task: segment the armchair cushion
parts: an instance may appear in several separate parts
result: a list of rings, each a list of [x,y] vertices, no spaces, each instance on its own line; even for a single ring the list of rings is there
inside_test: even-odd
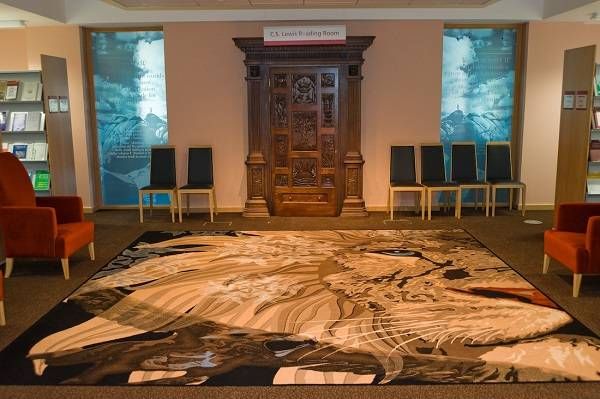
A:
[[[67,258],[80,248],[94,240],[94,223],[87,221],[81,221],[83,222],[71,223],[67,223],[58,225],[58,232],[55,243],[55,257]]]
[[[544,252],[551,257],[555,259],[570,269],[575,273],[586,273],[590,272],[588,265],[589,256],[586,247],[586,235],[581,233],[569,232],[553,230],[547,230],[544,234]]]
[[[6,257],[51,257],[55,256],[55,241],[58,231],[54,209],[47,207],[23,207],[10,206],[6,207],[0,207],[0,225],[3,231],[4,240],[6,253]]]
[[[49,207],[54,208],[58,224],[79,222],[83,221],[83,205],[80,197],[72,196],[55,196],[51,197],[36,197],[36,203],[38,207]]]

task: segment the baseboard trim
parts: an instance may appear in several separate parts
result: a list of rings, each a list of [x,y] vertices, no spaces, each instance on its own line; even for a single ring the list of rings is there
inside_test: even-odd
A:
[[[93,213],[100,210],[137,210],[139,209],[137,205],[122,205],[120,206],[108,206],[94,209],[90,207],[84,207],[84,213]],[[239,213],[243,212],[244,208],[242,207],[219,207],[214,210],[218,213]],[[197,213],[208,213],[210,208],[206,207],[190,207],[190,212]],[[153,209],[169,210],[171,206],[167,205],[155,205]],[[148,210],[150,206],[145,206],[143,210]],[[186,208],[182,206],[182,212],[186,212]],[[177,213],[177,207],[176,210]]]
[[[549,204],[542,203],[538,204],[526,204],[526,211],[547,210],[554,210],[554,204]],[[367,206],[367,211],[374,212],[389,212],[388,206]],[[401,205],[403,206],[395,206],[394,210],[403,211],[410,211],[416,208],[412,206]],[[471,203],[466,204],[464,202],[461,207],[464,208],[472,208],[475,206]],[[499,207],[507,207],[507,203],[497,203],[496,206]],[[438,209],[438,206],[434,205],[434,209]],[[519,210],[522,208],[519,204]]]

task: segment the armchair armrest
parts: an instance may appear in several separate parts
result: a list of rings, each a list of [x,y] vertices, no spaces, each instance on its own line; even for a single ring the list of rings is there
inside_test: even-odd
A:
[[[564,203],[559,205],[558,211],[556,217],[556,229],[560,231],[566,231],[584,233],[586,232],[588,224],[588,219],[593,216],[600,216],[600,204],[590,203]]]
[[[57,225],[55,212],[53,208],[45,207],[0,207],[0,227],[2,228],[5,248],[5,253],[6,257],[50,257],[54,256],[55,248],[55,242],[57,235]]]
[[[592,268],[588,271],[596,271],[600,270],[600,216],[594,216],[589,218],[586,233],[586,239],[585,243],[586,249],[589,254],[589,266]],[[596,266],[594,269],[594,264]]]
[[[36,197],[36,203],[38,207],[49,207],[54,208],[56,215],[57,224],[79,222],[83,221],[83,206],[81,198],[77,196],[54,196],[52,197]]]

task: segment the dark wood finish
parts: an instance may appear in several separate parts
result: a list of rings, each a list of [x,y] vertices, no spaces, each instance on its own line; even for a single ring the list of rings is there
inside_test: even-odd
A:
[[[558,155],[555,200],[555,210],[559,204],[565,202],[584,201],[586,196],[586,189],[589,149],[593,96],[594,90],[595,58],[596,46],[591,46],[567,50],[564,56],[563,79],[562,92],[588,90],[588,100],[587,109],[583,110],[572,109],[568,110],[562,108],[562,94],[561,98],[561,112]]]
[[[68,85],[66,59],[45,55],[41,55],[43,91],[43,97],[46,119],[46,127],[48,147],[48,159],[51,178],[52,195],[77,195],[73,145],[70,106],[68,112],[62,112],[52,113],[48,112],[49,107],[48,102],[48,97],[66,97],[70,99]]]
[[[274,160],[271,175],[273,187],[273,214],[283,216],[337,216],[337,191],[334,178],[328,177],[335,174],[336,161],[339,154],[336,150],[338,136],[337,121],[338,97],[337,68],[307,67],[275,68],[270,69],[271,80],[270,84],[271,126]]]
[[[362,167],[364,162],[360,149],[360,87],[362,75],[363,52],[372,44],[374,36],[347,37],[347,45],[285,46],[264,47],[262,38],[233,38],[234,42],[245,54],[245,64],[247,68],[249,153],[246,162],[248,172],[248,195],[243,216],[295,215],[318,216],[326,215],[367,216],[362,191]]]

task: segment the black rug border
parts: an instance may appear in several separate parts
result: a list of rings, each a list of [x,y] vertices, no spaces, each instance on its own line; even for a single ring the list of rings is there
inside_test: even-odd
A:
[[[170,233],[181,231],[186,233],[201,232],[223,233],[249,231],[376,231],[380,230],[405,231],[462,231],[466,233],[476,242],[508,266],[512,270],[536,289],[546,296],[562,311],[566,313],[575,321],[579,323],[595,335],[595,338],[600,339],[600,335],[591,329],[559,304],[536,285],[518,271],[508,262],[487,246],[470,231],[465,228],[457,227],[455,228],[408,229],[330,229],[294,230],[278,230],[260,229],[238,230],[233,229],[225,230],[147,230],[138,235],[135,239],[121,249],[106,263],[94,271],[92,275],[75,288],[66,296],[60,300],[50,309],[0,351],[0,353],[5,351],[29,331],[39,324],[64,301],[89,281],[101,270],[114,260],[122,252],[140,242],[142,237],[148,233]],[[545,384],[558,385],[582,384],[587,385],[600,385],[600,381],[580,380],[570,381],[528,381],[506,382],[495,381],[483,382],[443,382],[439,383],[429,382],[390,385],[368,384],[304,384],[250,385],[234,385],[204,386],[200,384],[195,387],[222,388],[229,388],[276,389],[280,387],[300,387],[317,388],[322,386],[331,387],[341,386],[348,387],[355,387],[366,390],[375,387],[382,387],[387,389],[394,386],[429,386],[475,386],[479,387],[486,386],[504,386],[509,387],[513,385],[541,385]],[[0,387],[7,388],[13,387],[17,388],[26,387],[33,388],[56,387],[94,387],[98,388],[107,387],[117,387],[121,389],[132,389],[160,387],[162,389],[176,389],[187,385],[137,384],[75,384],[66,383],[62,384],[22,384],[16,385],[0,384]]]

